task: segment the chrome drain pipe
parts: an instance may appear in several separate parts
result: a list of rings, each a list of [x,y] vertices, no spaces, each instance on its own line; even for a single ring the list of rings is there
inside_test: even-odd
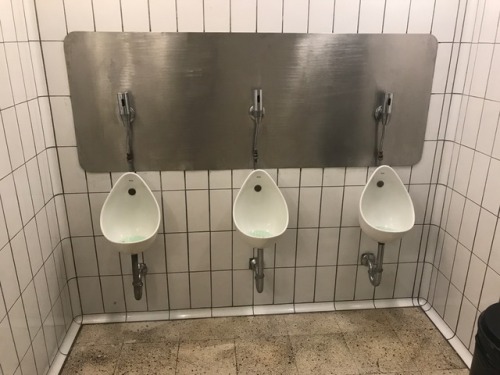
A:
[[[257,258],[250,258],[249,265],[249,269],[253,269],[255,276],[255,280],[256,288],[258,293],[263,293],[264,283],[264,252],[262,248],[257,248]]]
[[[134,289],[134,296],[136,300],[140,300],[142,297],[143,284],[144,285],[143,281],[147,273],[147,267],[145,263],[139,263],[138,258],[138,254],[132,254],[131,256],[132,260],[132,264],[133,280],[132,284]]]
[[[362,254],[361,259],[361,264],[368,267],[368,272],[370,283],[375,287],[380,285],[382,277],[383,267],[383,260],[384,256],[385,244],[383,243],[378,243],[378,247],[377,256],[372,253],[366,253]]]

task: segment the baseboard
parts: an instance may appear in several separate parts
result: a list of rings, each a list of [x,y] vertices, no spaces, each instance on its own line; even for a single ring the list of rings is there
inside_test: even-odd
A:
[[[76,317],[67,333],[55,359],[49,370],[48,375],[58,375],[82,325],[91,324],[120,323],[127,322],[150,321],[206,318],[217,317],[267,315],[336,311],[370,309],[398,308],[405,307],[421,307],[428,316],[457,352],[464,362],[470,367],[472,357],[465,346],[454,336],[450,334],[451,330],[430,305],[424,299],[408,298],[398,299],[330,302],[251,306],[213,308],[145,312],[136,312],[105,314],[93,314]]]
[[[454,349],[466,365],[470,369],[472,361],[472,355],[469,351],[467,347],[461,342],[453,331],[446,323],[437,312],[427,301],[422,305],[422,309],[449,343]]]
[[[70,351],[74,341],[81,327],[81,323],[80,323],[75,319],[68,330],[54,360],[49,369],[47,375],[55,375],[59,374]]]

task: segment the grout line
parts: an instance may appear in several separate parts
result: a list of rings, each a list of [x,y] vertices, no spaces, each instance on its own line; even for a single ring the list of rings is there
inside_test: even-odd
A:
[[[341,203],[340,212],[341,212],[340,216],[338,241],[337,242],[336,272],[335,277],[335,284],[333,296],[333,301],[336,301],[336,294],[339,278],[338,276],[339,272],[339,266],[338,268],[339,260],[340,249],[342,230],[341,231],[342,226],[342,222],[344,205],[345,193],[346,185],[345,187],[346,179],[346,168],[342,168],[344,169],[343,174],[342,198]]]

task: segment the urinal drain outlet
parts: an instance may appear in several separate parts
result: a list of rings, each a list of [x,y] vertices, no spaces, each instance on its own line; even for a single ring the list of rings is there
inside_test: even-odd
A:
[[[260,192],[262,189],[261,185],[256,185],[255,184],[254,189],[256,192]]]
[[[379,187],[383,187],[384,186],[384,182],[380,180],[380,181],[377,182],[377,186]]]
[[[136,190],[134,188],[130,188],[128,191],[128,194],[132,196],[136,194]]]

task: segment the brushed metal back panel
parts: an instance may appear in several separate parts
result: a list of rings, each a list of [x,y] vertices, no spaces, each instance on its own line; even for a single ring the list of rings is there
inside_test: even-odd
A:
[[[368,35],[152,33],[111,33],[73,32],[64,41],[80,164],[84,169],[94,172],[127,170],[125,135],[116,104],[116,94],[125,90],[131,93],[136,114],[134,129],[135,166],[138,170],[226,169],[251,168],[253,123],[247,112],[252,102],[251,89],[263,88],[263,102],[266,112],[259,135],[259,168],[286,167],[374,166],[376,127],[373,113],[384,91],[394,92],[393,114],[386,131],[384,163],[395,165],[413,165],[421,158],[437,48],[436,38],[429,35]]]

